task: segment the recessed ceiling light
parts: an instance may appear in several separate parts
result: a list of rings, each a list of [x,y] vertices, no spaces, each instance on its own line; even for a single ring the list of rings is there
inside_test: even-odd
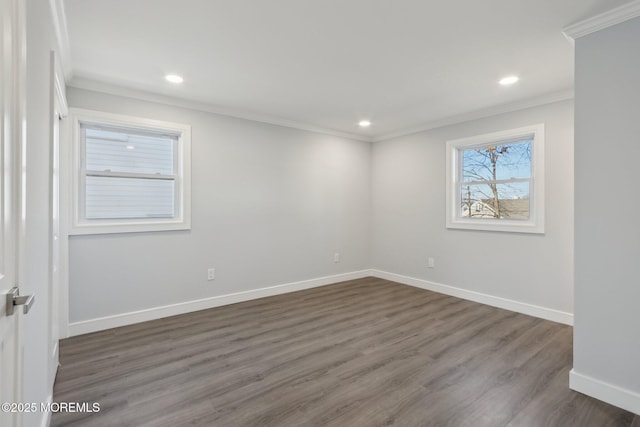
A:
[[[511,85],[519,81],[519,77],[515,76],[508,76],[503,78],[499,81],[500,86],[501,85],[506,86]]]
[[[170,75],[166,75],[165,78],[166,80],[172,83],[177,83],[175,84],[183,83],[184,79],[181,76],[173,74],[168,74]]]
[[[131,145],[127,145],[126,148],[128,150],[134,150],[135,148],[135,146]]]
[[[361,127],[365,128],[370,126],[371,124],[372,123],[368,120],[362,120],[357,124]]]

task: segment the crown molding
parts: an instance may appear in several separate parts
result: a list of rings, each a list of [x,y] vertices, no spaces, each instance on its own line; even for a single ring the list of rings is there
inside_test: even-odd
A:
[[[66,79],[70,79],[72,76],[72,72],[70,52],[70,43],[67,25],[66,15],[63,0],[49,0],[52,18],[58,51],[58,55],[60,59],[60,63]]]
[[[151,102],[184,108],[230,117],[258,122],[343,138],[368,142],[372,141],[371,137],[352,133],[342,132],[305,123],[267,115],[238,110],[180,98],[173,97],[98,81],[82,77],[76,76],[66,84],[70,87]]]
[[[367,142],[377,142],[451,125],[534,107],[572,99],[574,95],[573,90],[565,90],[518,102],[504,104],[444,118],[417,126],[377,136],[367,136],[337,131],[308,124],[276,117],[240,111],[204,103],[125,87],[82,77],[76,76],[65,85],[69,87],[124,97],[211,113],[219,115],[269,124],[349,139]]]
[[[374,137],[371,142],[378,142],[434,129],[442,127],[493,116],[534,107],[572,99],[574,98],[574,94],[573,90],[565,90],[525,100],[481,109],[453,116],[422,124],[422,125]]]
[[[563,29],[563,34],[571,41],[575,41],[576,39],[612,26],[640,16],[640,0],[635,0],[626,4],[584,20],[568,26]]]

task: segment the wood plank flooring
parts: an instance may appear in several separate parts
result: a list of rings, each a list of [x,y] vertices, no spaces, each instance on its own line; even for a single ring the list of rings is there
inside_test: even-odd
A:
[[[364,279],[226,306],[71,338],[60,342],[60,367],[54,390],[54,402],[100,402],[100,413],[54,413],[51,426],[390,426],[640,426],[632,414],[568,389],[568,374],[572,364],[572,327],[374,278]]]

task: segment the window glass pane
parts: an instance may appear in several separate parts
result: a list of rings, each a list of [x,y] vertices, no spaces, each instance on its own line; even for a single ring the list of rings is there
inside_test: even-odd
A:
[[[529,219],[530,215],[530,182],[520,182],[516,183],[491,185],[487,184],[473,185],[461,185],[460,190],[460,217],[465,218],[479,219],[486,218],[516,219],[525,220]]]
[[[176,138],[171,136],[147,134],[142,133],[138,134],[128,130],[116,128],[94,128],[86,126],[85,131],[85,149],[86,169],[93,171],[103,171],[170,175],[174,175],[174,146],[177,142]]]
[[[532,140],[523,140],[523,141],[479,147],[462,150],[462,177],[464,182],[502,180],[516,178],[530,178],[531,174],[531,152]]]
[[[103,177],[86,176],[86,219],[171,218],[175,216],[174,207],[174,180],[133,178]]]

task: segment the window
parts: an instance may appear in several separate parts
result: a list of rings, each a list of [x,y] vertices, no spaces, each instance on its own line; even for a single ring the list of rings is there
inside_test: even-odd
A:
[[[81,234],[152,231],[190,229],[190,126],[83,110],[74,110],[74,155],[77,171],[74,175],[74,209],[73,234]]]
[[[544,124],[457,140],[447,141],[447,228],[457,228],[481,230],[516,232],[544,233]]]

